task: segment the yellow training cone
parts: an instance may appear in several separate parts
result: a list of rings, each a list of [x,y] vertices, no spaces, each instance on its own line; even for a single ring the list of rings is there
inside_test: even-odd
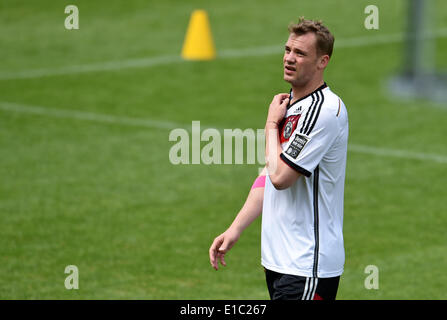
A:
[[[212,38],[208,16],[205,10],[194,10],[191,16],[185,39],[183,46],[181,55],[183,59],[192,60],[210,60],[216,58],[216,52]]]

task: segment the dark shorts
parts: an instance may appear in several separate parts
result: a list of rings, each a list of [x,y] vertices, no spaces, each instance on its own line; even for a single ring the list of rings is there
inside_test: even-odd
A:
[[[339,284],[340,276],[329,278],[319,278],[305,277],[279,273],[266,269],[265,270],[266,280],[271,300],[335,300]]]

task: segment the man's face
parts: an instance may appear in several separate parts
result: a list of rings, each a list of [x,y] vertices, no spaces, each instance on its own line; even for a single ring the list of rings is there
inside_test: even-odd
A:
[[[285,46],[285,51],[283,60],[284,70],[284,80],[295,86],[304,86],[314,77],[316,73],[322,71],[319,67],[320,60],[317,54],[316,45],[316,37],[314,33],[307,33],[303,35],[298,35],[291,33]]]

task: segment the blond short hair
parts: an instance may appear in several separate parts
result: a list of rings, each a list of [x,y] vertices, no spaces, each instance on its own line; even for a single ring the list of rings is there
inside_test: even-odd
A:
[[[308,20],[303,18],[305,17],[300,17],[298,23],[291,23],[288,28],[289,32],[299,36],[311,32],[316,35],[317,43],[316,42],[317,54],[320,56],[326,54],[331,57],[333,51],[334,41],[335,41],[334,37],[326,26],[324,26],[321,20]]]

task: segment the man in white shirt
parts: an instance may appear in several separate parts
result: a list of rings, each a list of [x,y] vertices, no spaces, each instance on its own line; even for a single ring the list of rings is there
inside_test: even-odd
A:
[[[291,84],[290,94],[277,94],[270,105],[265,126],[266,140],[266,168],[255,181],[244,205],[229,228],[215,239],[209,251],[211,265],[217,270],[219,261],[226,266],[224,256],[238,240],[243,230],[262,213],[262,264],[265,268],[267,285],[271,299],[335,299],[344,264],[343,225],[343,204],[348,132],[348,120],[346,108],[341,99],[331,91],[324,81],[323,74],[332,54],[334,38],[328,29],[320,22],[301,18],[299,22],[289,26],[290,35],[287,41],[283,60],[284,70],[284,80]]]

